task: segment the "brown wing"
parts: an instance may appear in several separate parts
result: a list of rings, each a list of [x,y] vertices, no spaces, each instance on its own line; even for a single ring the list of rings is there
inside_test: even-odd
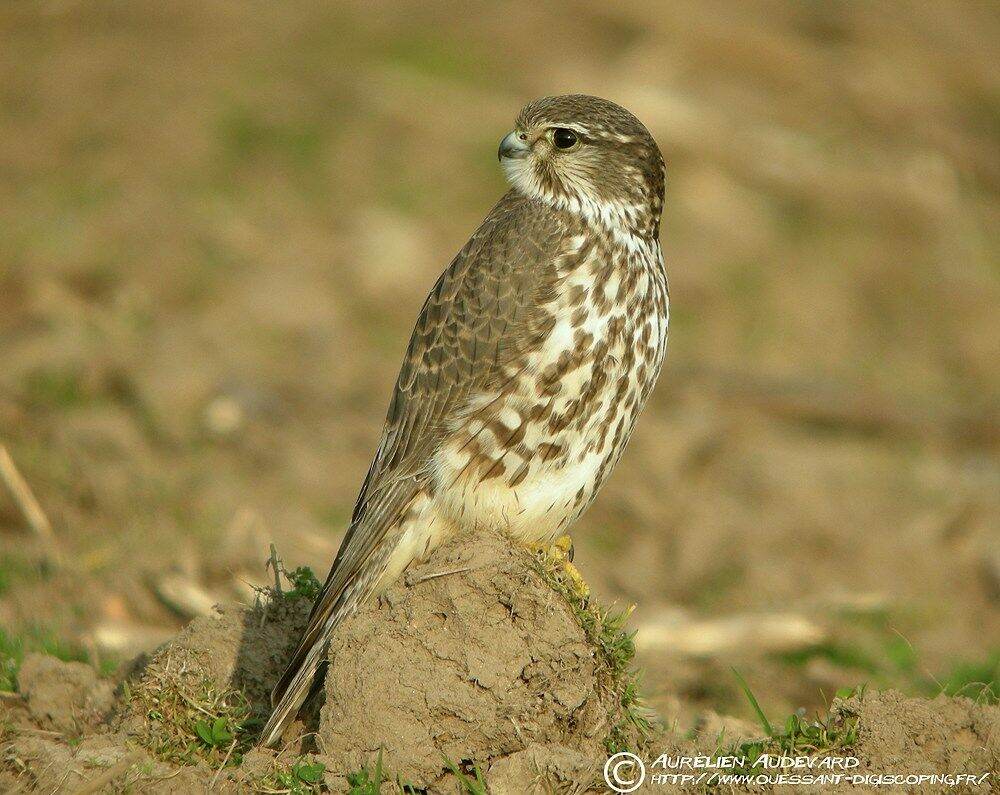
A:
[[[323,590],[339,590],[378,541],[388,525],[426,480],[432,457],[473,396],[489,392],[502,382],[506,368],[518,360],[537,327],[545,322],[540,307],[554,295],[556,258],[566,247],[568,232],[563,222],[549,209],[511,193],[502,199],[435,284],[419,315],[391,400],[380,444],[354,509],[351,523]]]
[[[291,661],[271,695],[276,708],[262,741],[280,736],[281,710],[297,709],[305,695],[301,685],[311,680],[321,659],[321,649],[335,625],[371,592],[360,585],[372,585],[385,566],[386,550],[376,552],[387,531],[428,479],[432,457],[455,424],[460,421],[471,398],[498,388],[551,320],[541,308],[554,294],[557,258],[569,249],[570,229],[551,209],[510,192],[500,202],[438,280],[420,313],[395,387],[378,451],[359,495],[350,526]]]

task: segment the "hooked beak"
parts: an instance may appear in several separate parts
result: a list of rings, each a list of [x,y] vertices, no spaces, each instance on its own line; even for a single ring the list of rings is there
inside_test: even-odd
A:
[[[530,151],[528,144],[520,138],[518,132],[515,130],[506,135],[502,140],[498,150],[498,160],[501,161],[505,158],[514,159],[522,159],[526,157]]]

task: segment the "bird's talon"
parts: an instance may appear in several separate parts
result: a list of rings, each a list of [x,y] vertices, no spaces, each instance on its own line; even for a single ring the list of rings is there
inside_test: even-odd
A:
[[[580,598],[586,600],[590,594],[590,589],[579,571],[572,562],[574,554],[574,548],[571,538],[567,535],[563,535],[550,545],[534,543],[525,546],[537,556],[554,564],[555,569],[564,583],[570,587]]]
[[[571,538],[568,534],[559,537],[554,543],[554,547],[559,549],[566,560],[570,562],[574,561],[575,548]]]
[[[576,594],[583,599],[587,599],[590,594],[590,589],[583,577],[573,563],[568,560],[563,560],[563,567],[568,578]]]

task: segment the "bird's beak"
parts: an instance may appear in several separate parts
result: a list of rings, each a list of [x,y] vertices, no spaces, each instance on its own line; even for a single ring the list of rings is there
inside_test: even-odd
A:
[[[506,135],[500,143],[498,151],[498,160],[502,161],[504,158],[515,159],[523,159],[528,155],[530,148],[526,142],[521,140],[516,130]]]

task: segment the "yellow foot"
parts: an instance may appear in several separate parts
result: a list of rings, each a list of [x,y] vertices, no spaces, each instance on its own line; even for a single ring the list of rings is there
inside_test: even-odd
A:
[[[590,594],[590,589],[580,573],[573,563],[567,558],[563,563],[564,570],[571,583],[573,588],[581,598],[586,599]]]
[[[582,599],[586,599],[590,594],[590,589],[580,573],[572,562],[574,555],[574,548],[570,536],[562,535],[552,545],[538,544],[527,544],[527,548],[550,563],[554,574],[565,582],[563,583]]]
[[[573,562],[575,552],[573,543],[571,538],[568,534],[558,537],[554,543],[553,548],[560,550],[564,558],[571,563]]]

